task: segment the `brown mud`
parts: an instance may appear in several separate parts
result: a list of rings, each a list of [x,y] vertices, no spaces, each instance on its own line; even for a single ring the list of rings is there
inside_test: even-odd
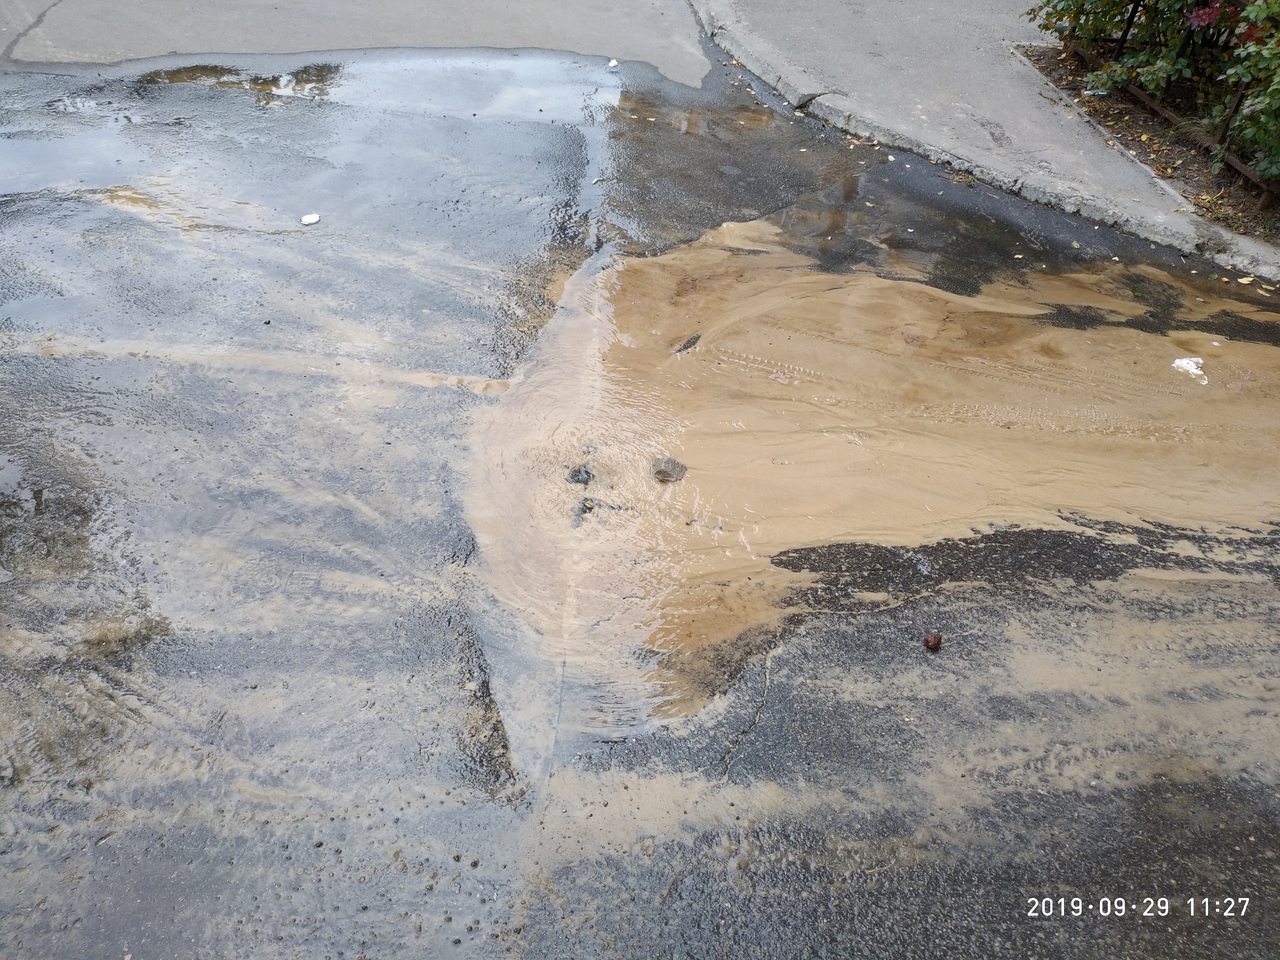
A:
[[[659,685],[665,717],[690,713],[705,705],[706,650],[775,623],[801,581],[770,560],[784,551],[849,540],[912,548],[1004,524],[1078,531],[1077,516],[1128,524],[1156,523],[1195,528],[1256,527],[1280,514],[1275,485],[1280,370],[1274,362],[1280,316],[1256,305],[1217,298],[1214,284],[1144,266],[1110,262],[1062,274],[1033,268],[967,297],[927,284],[930,263],[885,250],[878,265],[826,273],[789,241],[786,211],[770,220],[724,226],[661,256],[620,261],[579,277],[542,343],[538,360],[483,419],[477,446],[487,453],[469,485],[477,501],[498,508],[470,514],[495,592],[537,624],[552,657],[588,664],[603,656],[636,671],[656,653],[664,659],[648,680]],[[652,457],[670,453],[689,467],[678,483],[656,484],[646,469]],[[589,462],[593,479],[581,486],[566,481],[567,472]],[[1198,357],[1204,376],[1192,376],[1172,363]]]
[[[187,83],[227,89],[242,89],[269,96],[323,97],[328,95],[330,86],[336,81],[342,69],[340,64],[328,63],[314,63],[295,70],[268,76],[250,74],[239,68],[205,64],[154,70],[144,74],[137,80],[140,85],[153,85]]]

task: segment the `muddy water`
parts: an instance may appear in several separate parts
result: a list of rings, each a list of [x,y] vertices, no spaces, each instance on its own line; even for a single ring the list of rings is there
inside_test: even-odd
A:
[[[1044,947],[1024,908],[1040,889],[1083,895],[1109,885],[1186,891],[1234,879],[1268,906],[1245,929],[1197,928],[1185,909],[1159,931],[1054,930],[1053,956],[1153,955],[1182,948],[1218,956],[1262,956],[1274,922],[1276,701],[1277,334],[1272,284],[1221,277],[1079,224],[996,221],[983,195],[958,201],[944,182],[904,172],[914,162],[864,152],[845,162],[825,152],[823,185],[767,217],[716,226],[655,256],[596,258],[570,281],[534,355],[496,406],[477,411],[468,513],[493,592],[536,630],[535,647],[554,663],[556,736],[586,733],[611,745],[553,764],[520,849],[534,877],[523,949],[539,957],[567,949],[618,955],[617,943],[695,942],[712,955],[861,955],[914,949],[885,932],[930,901],[929,949],[968,956],[972,924],[1013,924],[996,940],[1031,953]],[[676,483],[655,480],[653,460],[669,455],[688,467]],[[1211,835],[1235,846],[1229,863],[1199,845]],[[920,644],[935,629],[946,638],[938,660]],[[608,694],[583,701],[563,693],[579,685]],[[740,914],[755,917],[747,932],[726,929]]]
[[[0,290],[0,941],[13,956],[654,956],[983,956],[1264,956],[1276,937],[1276,744],[1275,317],[1269,286],[1210,280],[1207,267],[946,177],[923,161],[823,134],[726,63],[696,92],[643,68],[531,54],[460,53],[149,63],[85,75],[4,78]],[[1030,923],[1025,896],[1254,896],[1245,922],[1173,916],[1163,926]]]
[[[535,618],[552,656],[578,668],[657,683],[660,716],[691,712],[706,704],[679,677],[645,669],[646,654],[658,654],[667,667],[698,664],[705,650],[777,621],[799,581],[770,560],[784,550],[855,540],[905,548],[1003,525],[1078,530],[1075,518],[1213,529],[1261,526],[1277,514],[1275,404],[1280,394],[1280,370],[1274,362],[1280,316],[1258,305],[1220,299],[1213,283],[1176,278],[1154,267],[1110,262],[1063,274],[1035,268],[966,296],[929,285],[927,261],[910,264],[886,251],[883,264],[825,273],[790,241],[787,210],[768,220],[728,224],[661,256],[591,267],[574,281],[526,376],[486,416],[476,445],[491,454],[469,488],[495,509],[472,519],[497,593]],[[1177,329],[1158,337],[1133,325],[1151,317],[1154,296],[1177,315]],[[649,465],[663,454],[677,456],[690,470],[678,483],[655,482]],[[1231,325],[1256,331],[1257,343],[1227,337]],[[1199,357],[1199,377],[1174,366],[1183,357]],[[589,470],[590,482],[572,483],[573,470]]]

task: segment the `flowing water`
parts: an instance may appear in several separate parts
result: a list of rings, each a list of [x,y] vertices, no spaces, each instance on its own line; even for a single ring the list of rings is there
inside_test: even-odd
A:
[[[1274,432],[1276,315],[1260,304],[1221,300],[1216,282],[1114,259],[1050,271],[1029,242],[1005,264],[1007,275],[968,292],[939,287],[931,273],[937,257],[883,246],[875,260],[836,272],[820,269],[795,233],[812,225],[802,200],[766,219],[724,225],[659,257],[595,259],[573,279],[531,365],[500,403],[484,411],[475,444],[481,455],[467,490],[486,572],[498,596],[533,622],[548,654],[570,674],[628,687],[639,701],[623,711],[629,724],[649,707],[657,717],[683,716],[704,706],[697,678],[705,650],[777,621],[789,608],[785,599],[809,582],[772,560],[783,551],[851,540],[906,547],[1009,525],[1078,530],[1080,520],[1207,529],[1265,529],[1277,506],[1273,460],[1249,440]],[[670,454],[687,463],[690,472],[678,483],[658,483],[650,473],[653,459]],[[876,224],[863,225],[863,243],[876,244]],[[1194,375],[1178,367],[1184,357],[1198,357]]]
[[[817,129],[728,63],[692,92],[643,67],[525,52],[355,55],[126,65],[103,72],[3,77],[0,249],[0,939],[12,956],[932,956],[1264,955],[1278,928],[1277,547],[1280,316],[1274,287],[997,194],[918,159]],[[1027,897],[1148,895],[1181,903],[1166,924],[1029,923]],[[1189,917],[1187,897],[1253,897],[1248,918]]]

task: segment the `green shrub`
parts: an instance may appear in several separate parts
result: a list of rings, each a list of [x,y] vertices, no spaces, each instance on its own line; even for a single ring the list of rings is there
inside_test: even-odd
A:
[[[1229,0],[1144,0],[1117,57],[1115,48],[1134,9],[1131,0],[1041,0],[1027,15],[1041,26],[1066,40],[1072,38],[1110,62],[1085,78],[1092,88],[1111,91],[1132,84],[1154,95],[1163,95],[1175,84],[1188,84],[1195,88],[1200,120],[1206,125],[1220,125],[1234,105],[1243,84],[1245,94],[1228,128],[1228,143],[1265,178],[1280,179],[1280,0],[1255,0],[1243,4]]]
[[[1280,18],[1280,0],[1260,0],[1247,5],[1241,16],[1240,43],[1235,47],[1233,59],[1222,75],[1222,79],[1246,85],[1247,94],[1231,126],[1231,133],[1236,141],[1255,153],[1254,164],[1260,176],[1280,180],[1280,30],[1275,22]]]

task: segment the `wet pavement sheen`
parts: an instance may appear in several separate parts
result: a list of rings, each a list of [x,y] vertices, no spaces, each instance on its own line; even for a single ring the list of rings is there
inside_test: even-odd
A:
[[[722,62],[697,92],[641,66],[536,53],[393,53],[158,62],[0,79],[0,953],[17,957],[994,957],[1268,957],[1280,938],[1277,497],[1280,315],[1265,284],[1223,283],[1210,266],[1004,196],[913,157],[831,135],[764,95],[753,78]]]

